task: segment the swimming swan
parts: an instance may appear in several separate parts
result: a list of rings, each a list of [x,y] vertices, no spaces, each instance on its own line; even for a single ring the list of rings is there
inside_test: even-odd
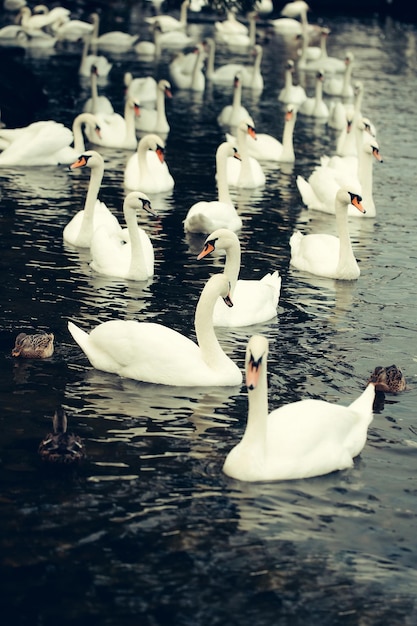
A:
[[[214,309],[213,321],[215,326],[240,327],[266,322],[276,317],[281,285],[281,278],[277,271],[266,275],[259,280],[247,280],[239,279],[241,260],[241,249],[239,239],[235,233],[227,229],[218,229],[210,234],[205,241],[204,247],[196,259],[200,260],[214,251],[225,251],[226,257],[224,272],[230,282],[230,292],[233,299],[233,309],[227,309],[219,298]]]
[[[123,211],[127,228],[113,229],[109,230],[106,226],[99,227],[94,231],[90,248],[92,260],[90,265],[93,270],[103,275],[112,276],[141,281],[146,280],[154,275],[154,252],[151,240],[144,229],[139,227],[137,223],[137,211],[144,210],[153,214],[150,199],[143,193],[135,191],[130,193],[124,198]]]
[[[316,399],[301,400],[268,412],[267,366],[268,342],[264,336],[254,335],[248,342],[246,353],[246,384],[248,392],[248,420],[242,440],[228,453],[223,466],[224,473],[233,478],[247,482],[302,479],[322,475],[352,467],[354,458],[360,454],[366,444],[368,428],[373,418],[372,407],[375,394],[374,384],[369,384],[361,395],[347,407]]]
[[[127,163],[124,174],[124,183],[126,188],[130,190],[140,190],[146,193],[164,193],[172,190],[174,186],[174,180],[165,161],[165,144],[159,136],[155,134],[147,134],[139,141],[136,153],[130,156]]]
[[[323,277],[345,280],[356,280],[361,273],[353,252],[348,229],[348,206],[352,203],[360,212],[366,212],[361,203],[361,196],[347,188],[340,188],[336,195],[335,207],[338,237],[328,234],[313,234],[303,235],[298,229],[292,234],[290,239],[291,255],[290,264],[299,270]]]
[[[91,172],[89,184],[85,202],[84,209],[78,211],[66,226],[63,231],[63,238],[65,242],[78,247],[89,248],[94,230],[102,224],[111,229],[120,227],[116,217],[112,214],[104,203],[98,200],[98,195],[104,171],[104,161],[102,156],[96,151],[86,151],[79,157],[80,158],[68,167],[72,170],[82,167],[89,167]]]
[[[216,153],[216,176],[218,195],[217,200],[209,201],[200,201],[192,205],[188,211],[184,223],[184,229],[186,232],[199,233],[209,233],[219,228],[227,228],[233,231],[241,230],[242,225],[242,221],[235,208],[231,199],[228,185],[226,167],[228,158],[232,157],[240,159],[240,156],[233,146],[227,142],[223,142],[218,147]]]
[[[229,282],[223,274],[215,274],[207,282],[200,296],[195,312],[195,329],[197,343],[176,331],[161,324],[146,322],[111,320],[98,325],[88,334],[70,321],[68,327],[70,333],[86,355],[92,366],[97,369],[144,382],[176,386],[231,386],[240,385],[242,381],[242,374],[239,368],[225,353],[221,347],[215,333],[212,321],[214,304],[219,296],[228,299],[229,289]]]

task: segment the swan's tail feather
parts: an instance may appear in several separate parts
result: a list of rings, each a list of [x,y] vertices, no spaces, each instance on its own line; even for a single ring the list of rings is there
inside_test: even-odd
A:
[[[75,325],[73,322],[69,321],[68,324],[68,329],[73,338],[79,346],[83,349],[83,346],[85,346],[87,342],[89,337],[88,333],[87,333]]]
[[[349,408],[362,415],[369,415],[369,422],[370,424],[373,418],[373,414],[372,409],[375,396],[375,387],[373,383],[369,383],[362,394],[355,400],[349,405]]]
[[[301,196],[303,204],[309,208],[313,208],[321,205],[309,182],[305,180],[302,176],[298,175],[296,181],[297,187]]]

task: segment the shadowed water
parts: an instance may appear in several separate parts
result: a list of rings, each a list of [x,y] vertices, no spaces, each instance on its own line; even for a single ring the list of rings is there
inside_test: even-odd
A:
[[[69,172],[67,167],[0,169],[2,306],[0,322],[1,465],[2,498],[1,531],[3,590],[14,624],[77,624],[158,626],[163,624],[214,626],[250,624],[400,625],[416,623],[416,394],[417,352],[415,310],[416,154],[415,95],[417,87],[416,26],[389,19],[329,17],[329,53],[342,58],[347,48],[355,51],[354,77],[365,81],[363,112],[375,123],[384,164],[373,164],[376,219],[350,218],[351,238],[362,276],[351,284],[304,275],[289,268],[289,238],[295,226],[306,232],[336,232],[333,216],[304,210],[295,182],[298,173],[307,178],[322,155],[334,152],[337,132],[298,116],[294,138],[296,161],[293,167],[266,166],[266,185],[254,191],[231,191],[243,221],[241,278],[259,277],[276,268],[282,276],[282,291],[276,318],[265,324],[243,329],[217,329],[224,350],[243,369],[247,338],[258,332],[269,337],[269,408],[305,398],[316,398],[347,405],[360,394],[373,367],[395,363],[403,369],[408,385],[404,394],[388,395],[375,412],[365,448],[352,469],[309,480],[244,485],[222,474],[224,456],[240,440],[247,420],[246,388],[174,388],[144,384],[94,370],[66,330],[69,319],[87,330],[109,319],[134,319],[164,323],[192,338],[195,303],[208,276],[222,269],[222,258],[196,259],[205,237],[184,235],[182,220],[195,200],[215,198],[214,153],[224,134],[215,121],[219,110],[231,101],[231,89],[209,86],[203,95],[175,90],[166,107],[171,129],[167,139],[166,159],[176,183],[173,193],[151,199],[158,218],[140,214],[139,221],[153,240],[156,261],[154,278],[143,284],[95,275],[89,266],[89,252],[71,248],[62,242],[62,229],[84,202],[89,171]],[[49,107],[44,116],[70,125],[90,92],[78,79],[80,45],[59,45],[53,52],[26,53],[24,63],[48,90]],[[265,89],[262,96],[242,95],[259,131],[282,137],[283,115],[277,100],[286,59],[294,50],[263,24]],[[40,467],[36,447],[50,428],[51,415],[59,403],[68,411],[70,426],[85,442],[88,459],[79,469],[63,474]],[[123,108],[123,73],[166,75],[170,55],[164,53],[158,64],[140,63],[132,53],[109,55],[115,65],[102,88],[118,112]],[[122,222],[123,172],[129,151],[101,149],[106,165],[100,196]],[[55,333],[55,354],[46,361],[17,360],[9,356],[17,333],[44,329]],[[140,24],[140,12],[133,8],[130,14],[120,11],[117,27],[134,33]],[[191,24],[191,31],[202,37],[211,33],[212,21]]]

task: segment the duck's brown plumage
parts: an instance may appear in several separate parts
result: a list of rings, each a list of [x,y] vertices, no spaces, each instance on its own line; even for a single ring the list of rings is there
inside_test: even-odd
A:
[[[403,391],[406,387],[406,380],[400,368],[395,365],[391,365],[386,367],[380,366],[376,367],[369,378],[368,382],[374,383],[376,390],[388,393],[397,393]]]
[[[34,358],[47,358],[51,357],[54,351],[54,337],[53,333],[26,334],[22,332],[18,334],[15,341],[15,345],[11,353],[13,357]]]
[[[86,456],[84,444],[79,436],[67,432],[67,418],[65,413],[62,408],[56,410],[52,419],[53,423],[53,432],[48,434],[41,442],[38,449],[39,456],[43,462],[54,464],[65,465],[80,463]]]

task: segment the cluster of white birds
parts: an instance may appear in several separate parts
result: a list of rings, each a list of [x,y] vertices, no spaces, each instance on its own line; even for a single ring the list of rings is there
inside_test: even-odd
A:
[[[326,53],[327,29],[312,27],[307,20],[308,4],[295,0],[284,7],[283,16],[270,22],[278,36],[296,33],[303,41],[299,57],[286,63],[284,87],[278,96],[277,110],[283,109],[284,127],[282,142],[273,136],[257,132],[252,117],[241,102],[243,89],[263,92],[262,46],[256,43],[256,12],[249,14],[247,26],[231,11],[223,21],[214,22],[213,36],[199,43],[187,34],[187,13],[191,0],[184,0],[179,19],[159,13],[146,19],[153,38],[147,45],[148,55],[159,55],[163,49],[180,50],[168,66],[169,80],[124,73],[125,114],[116,113],[110,101],[98,91],[100,77],[105,77],[113,65],[99,51],[115,49],[146,53],[137,37],[117,31],[99,35],[97,14],[88,23],[72,19],[64,9],[52,20],[54,9],[34,13],[25,7],[20,10],[19,26],[31,37],[74,38],[83,42],[79,76],[91,80],[91,96],[70,129],[51,120],[36,122],[23,129],[0,129],[0,167],[69,164],[71,169],[90,168],[90,179],[84,206],[63,229],[65,244],[90,249],[92,271],[106,275],[144,282],[154,275],[154,248],[148,235],[137,223],[138,211],[153,212],[149,195],[173,191],[175,183],[165,159],[165,140],[170,130],[165,110],[165,99],[171,97],[171,83],[178,89],[204,91],[207,83],[232,87],[232,103],[218,113],[217,121],[226,133],[215,154],[217,198],[192,205],[184,219],[185,232],[207,234],[198,261],[211,253],[225,254],[224,271],[211,277],[203,288],[195,313],[196,343],[179,332],[157,323],[115,320],[99,324],[89,334],[70,320],[69,331],[94,368],[149,383],[179,386],[240,386],[243,373],[221,347],[215,327],[248,327],[275,319],[282,281],[276,270],[258,280],[240,280],[241,250],[238,236],[243,223],[231,199],[231,188],[253,189],[267,184],[262,162],[295,163],[293,137],[297,114],[329,120],[323,96],[323,85],[331,96],[343,98],[343,120],[336,155],[325,157],[307,180],[299,175],[296,182],[304,204],[311,209],[335,214],[338,235],[294,232],[290,240],[292,267],[305,273],[341,280],[356,280],[360,273],[349,236],[348,213],[376,215],[372,194],[372,158],[381,159],[372,122],[361,113],[363,85],[350,83],[354,55],[349,51],[344,59],[334,59]],[[267,366],[268,340],[256,334],[248,342],[246,357],[246,382],[249,398],[248,423],[242,440],[227,456],[223,471],[233,478],[250,481],[305,478],[350,467],[364,446],[372,416],[374,385],[370,382],[360,397],[347,407],[316,400],[299,401],[268,413]],[[125,228],[99,198],[104,169],[100,146],[129,150],[123,180],[126,192],[123,208]],[[215,67],[215,46],[248,52],[253,60],[248,64],[235,62]],[[293,84],[294,70],[317,73],[315,96],[307,97],[304,87]],[[318,36],[321,42],[316,51],[308,43]],[[85,150],[83,131],[94,150]],[[260,0],[259,10],[268,15],[268,6]],[[189,42],[193,45],[191,53],[184,51]],[[154,104],[155,108],[143,107],[143,102]]]

